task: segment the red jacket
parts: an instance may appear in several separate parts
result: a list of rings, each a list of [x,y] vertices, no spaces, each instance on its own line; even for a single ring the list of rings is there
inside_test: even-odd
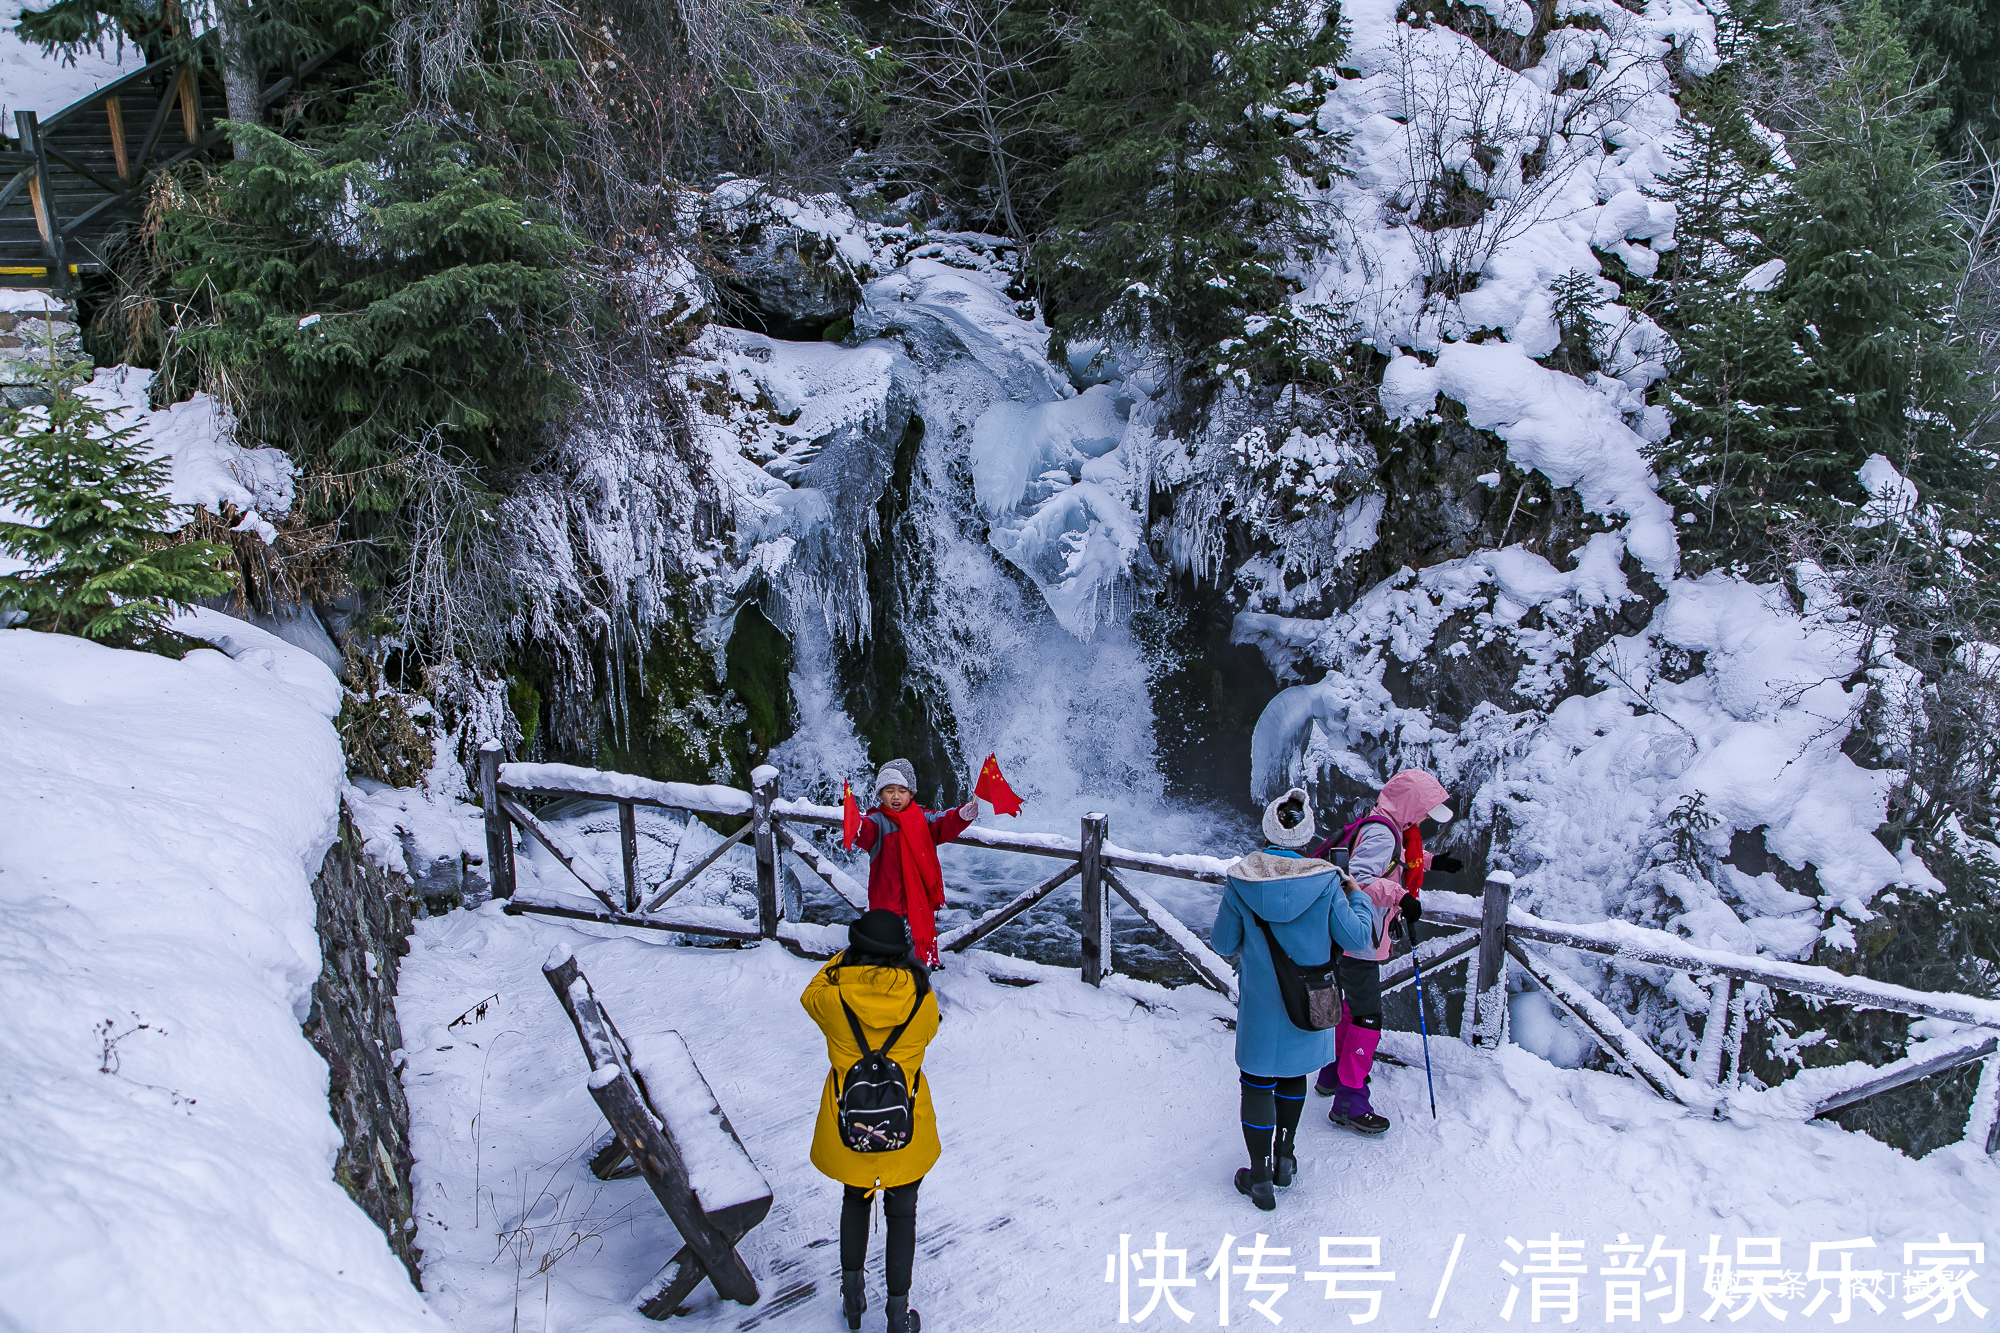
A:
[[[901,856],[881,854],[888,846],[887,839],[900,835],[897,826],[879,806],[866,811],[856,837],[856,845],[867,851],[870,858],[868,896],[870,909],[885,909],[908,915],[904,889]],[[941,845],[955,840],[971,824],[954,808],[940,812],[922,811],[935,845]]]

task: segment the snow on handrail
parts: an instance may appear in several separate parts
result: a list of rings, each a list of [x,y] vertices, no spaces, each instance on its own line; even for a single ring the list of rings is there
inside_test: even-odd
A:
[[[1827,967],[1701,947],[1661,930],[1616,920],[1588,923],[1560,923],[1541,918],[1518,905],[1510,904],[1506,926],[1511,936],[1612,955],[1624,961],[1663,966],[1696,974],[1721,973],[1858,1007],[1909,1013],[1990,1028],[2000,1028],[2000,1001],[1949,992],[1926,992],[1863,977],[1845,975]],[[1469,896],[1433,890],[1423,894],[1425,920],[1477,928],[1481,920],[1481,900]]]
[[[595,770],[564,764],[505,763],[499,766],[499,784],[512,791],[537,795],[579,795],[722,815],[741,816],[751,812],[750,794],[727,786],[660,781],[623,773]]]
[[[1126,848],[1107,842],[1103,848],[1103,860],[1109,866],[1220,884],[1232,860],[1197,854],[1162,854]],[[1078,857],[1081,853],[1080,840],[1059,834],[991,829],[973,826],[961,834],[956,842],[994,849],[1053,856]],[[841,808],[800,800],[780,799],[773,802],[773,813],[782,818],[834,827],[842,825]]]
[[[1773,1087],[1753,1091],[1746,1089],[1734,1091],[1729,1099],[1731,1117],[1766,1116],[1776,1119],[1810,1119],[1825,1115],[1882,1091],[1992,1055],[2000,1048],[2000,1039],[1993,1032],[1975,1028],[1948,1036],[1913,1042],[1902,1058],[1878,1067],[1859,1061],[1801,1071]]]

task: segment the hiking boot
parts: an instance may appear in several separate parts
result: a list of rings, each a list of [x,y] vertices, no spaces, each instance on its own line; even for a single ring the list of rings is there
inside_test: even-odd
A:
[[[1391,1121],[1373,1111],[1366,1088],[1354,1089],[1341,1086],[1334,1095],[1334,1103],[1329,1114],[1329,1121],[1332,1125],[1370,1136],[1382,1134],[1390,1128]]]
[[[1294,1136],[1280,1132],[1275,1142],[1271,1173],[1272,1183],[1277,1189],[1291,1186],[1297,1171],[1297,1162]]]
[[[862,1270],[842,1270],[841,1277],[842,1310],[849,1330],[860,1330],[863,1314],[866,1309],[864,1278]]]
[[[921,1323],[919,1313],[907,1307],[908,1296],[904,1295],[888,1295],[885,1307],[888,1333],[920,1333]]]
[[[1316,1078],[1313,1085],[1313,1091],[1320,1096],[1333,1096],[1339,1089],[1340,1085],[1335,1081],[1331,1082],[1325,1081],[1321,1078]]]
[[[1238,1191],[1250,1199],[1257,1208],[1263,1211],[1275,1210],[1276,1201],[1271,1167],[1267,1158],[1250,1167],[1240,1169],[1235,1173],[1234,1182]]]

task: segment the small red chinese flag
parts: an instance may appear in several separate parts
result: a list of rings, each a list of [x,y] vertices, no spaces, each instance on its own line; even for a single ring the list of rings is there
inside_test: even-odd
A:
[[[975,785],[975,796],[987,802],[997,814],[1017,816],[1022,807],[1022,801],[1006,782],[994,755],[990,754],[983,765]]]
[[[857,800],[851,788],[851,782],[843,782],[843,847],[848,850],[853,850],[861,822],[861,816]]]

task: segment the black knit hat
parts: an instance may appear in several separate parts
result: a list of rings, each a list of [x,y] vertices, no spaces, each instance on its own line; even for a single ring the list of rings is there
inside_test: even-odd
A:
[[[900,914],[886,909],[871,909],[850,923],[850,953],[885,958],[899,958],[911,953],[912,945],[907,922]]]

